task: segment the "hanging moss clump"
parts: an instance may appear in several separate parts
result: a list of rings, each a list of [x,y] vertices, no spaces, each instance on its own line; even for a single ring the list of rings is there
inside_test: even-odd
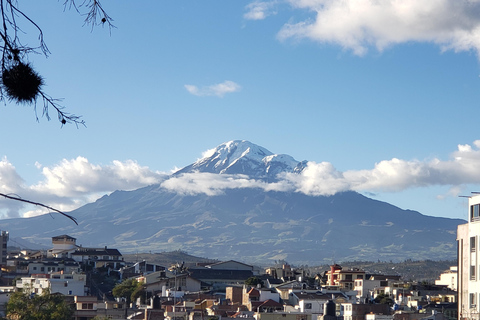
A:
[[[31,64],[20,62],[15,63],[15,64],[4,69],[2,73],[2,80],[6,95],[9,99],[17,102],[18,103],[30,103],[34,102],[39,93],[44,82],[42,77],[36,73],[30,65]]]

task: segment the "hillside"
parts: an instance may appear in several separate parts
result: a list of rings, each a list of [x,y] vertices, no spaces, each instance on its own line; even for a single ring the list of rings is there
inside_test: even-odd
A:
[[[406,260],[450,260],[456,258],[456,229],[464,220],[427,216],[412,210],[403,210],[388,203],[375,200],[353,191],[322,194],[291,190],[293,181],[300,179],[306,163],[297,161],[287,155],[277,155],[246,141],[231,141],[218,147],[203,158],[171,175],[162,183],[130,191],[116,191],[71,212],[78,222],[78,226],[63,217],[53,219],[53,214],[23,219],[6,219],[1,221],[1,228],[10,232],[10,237],[29,248],[29,243],[50,246],[52,237],[65,234],[76,238],[78,244],[87,247],[114,247],[125,253],[171,251],[179,250],[214,259],[237,260],[259,265],[271,264],[276,260],[294,261],[299,264],[318,265],[328,264],[333,258],[342,261],[391,261],[398,262]],[[321,191],[328,191],[328,186],[323,186]]]

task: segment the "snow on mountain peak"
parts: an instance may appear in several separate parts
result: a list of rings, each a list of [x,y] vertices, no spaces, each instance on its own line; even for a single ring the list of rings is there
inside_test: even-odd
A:
[[[273,178],[279,173],[284,171],[293,172],[295,167],[300,163],[289,155],[279,154],[275,154],[264,148],[245,140],[233,140],[224,143],[203,153],[203,157],[191,165],[184,168],[176,173],[194,172],[202,172],[234,174],[244,174],[256,177],[268,177]]]

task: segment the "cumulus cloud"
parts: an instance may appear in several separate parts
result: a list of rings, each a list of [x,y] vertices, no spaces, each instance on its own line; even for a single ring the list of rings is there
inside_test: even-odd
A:
[[[274,11],[274,6],[276,2],[277,1],[254,1],[246,6],[245,8],[247,12],[245,13],[243,17],[248,20],[262,20],[271,15],[277,14],[276,13],[275,9]]]
[[[116,161],[104,166],[91,164],[84,156],[69,160],[65,159],[55,166],[45,167],[38,163],[34,165],[40,170],[45,179],[33,185],[26,185],[24,181],[16,171],[14,166],[5,157],[0,163],[0,192],[11,195],[17,195],[22,198],[48,205],[62,211],[70,211],[87,203],[95,201],[98,197],[116,190],[131,190],[160,182],[165,178],[166,174],[151,171],[148,167],[140,166],[137,162],[130,160],[124,162]],[[26,209],[30,211],[23,212],[26,207],[23,203],[12,200],[1,200],[0,205],[0,212],[6,217],[18,217],[22,213],[25,217],[46,213],[46,210],[38,207]]]
[[[227,80],[222,83],[212,85],[200,88],[194,85],[185,85],[186,90],[190,93],[197,96],[212,96],[223,97],[225,94],[237,92],[241,90],[241,86],[235,82]]]
[[[451,186],[448,195],[457,195],[465,184],[480,184],[480,139],[471,145],[459,145],[456,151],[452,153],[450,159],[445,161],[434,159],[426,161],[393,159],[380,161],[371,169],[360,170],[338,171],[331,163],[325,162],[318,163],[311,161],[300,174],[290,173],[284,173],[278,176],[278,182],[268,183],[260,181],[241,175],[220,175],[208,173],[191,173],[171,178],[162,183],[162,186],[170,190],[186,194],[204,193],[208,195],[219,195],[226,189],[247,188],[260,188],[268,190],[300,192],[310,195],[332,195],[339,192],[351,190],[361,192],[399,192],[411,188],[434,186]]]
[[[267,183],[256,179],[252,179],[245,175],[237,174],[233,175],[229,174],[199,173],[187,173],[173,177],[161,183],[161,186],[166,189],[182,194],[191,195],[201,193],[211,196],[223,194],[226,189],[253,188],[260,188],[269,191],[287,191],[291,189],[289,185],[288,181],[281,181],[277,183]]]
[[[397,44],[409,42],[426,42],[438,44],[443,50],[466,51],[473,50],[480,53],[480,1],[474,0],[439,0],[429,1],[407,0],[346,0],[342,1],[328,0],[287,0],[293,8],[310,11],[313,15],[309,20],[302,20],[285,24],[278,34],[280,40],[305,38],[324,43],[336,44],[359,55],[365,54],[371,46],[381,51],[387,47]],[[256,8],[253,2],[251,8]]]
[[[17,172],[14,166],[4,157],[0,162],[0,192],[7,194],[16,194],[26,199],[42,203],[64,211],[69,211],[87,203],[92,202],[102,195],[117,190],[131,190],[157,183],[169,190],[183,194],[193,194],[204,193],[210,196],[222,194],[227,189],[258,188],[268,191],[284,191],[299,192],[309,195],[332,195],[339,192],[352,190],[365,193],[376,192],[399,192],[411,188],[435,186],[446,186],[450,189],[446,194],[437,196],[441,199],[458,195],[467,184],[480,184],[480,139],[472,144],[458,145],[457,150],[453,151],[448,160],[435,159],[425,160],[404,160],[396,158],[380,161],[370,169],[341,171],[337,170],[333,164],[326,162],[309,162],[300,174],[288,173],[279,174],[277,182],[271,183],[255,179],[239,174],[234,175],[206,173],[189,173],[173,176],[151,170],[131,160],[123,162],[115,161],[107,165],[97,165],[90,163],[85,157],[62,161],[51,168],[36,164],[43,176],[43,180],[33,185],[27,185]],[[28,216],[46,213],[42,208],[27,208],[20,202],[3,199],[0,203],[0,213],[8,217]]]

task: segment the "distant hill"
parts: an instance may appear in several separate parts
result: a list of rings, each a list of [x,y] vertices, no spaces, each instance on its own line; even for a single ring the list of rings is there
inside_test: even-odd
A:
[[[193,255],[225,260],[231,259],[259,265],[267,265],[276,260],[286,260],[295,264],[321,265],[329,263],[334,256],[337,261],[383,261],[426,260],[450,260],[456,258],[456,229],[464,220],[426,216],[416,211],[404,210],[387,203],[371,199],[353,191],[343,192],[328,196],[312,196],[298,191],[280,188],[282,175],[296,176],[304,170],[307,161],[298,162],[290,156],[274,154],[247,141],[231,141],[217,147],[201,159],[172,175],[160,185],[153,185],[132,191],[117,191],[69,213],[78,219],[79,225],[74,225],[69,219],[47,215],[32,218],[0,220],[0,228],[10,232],[11,237],[27,243],[51,245],[51,237],[66,234],[77,238],[77,244],[92,247],[117,247],[122,253],[186,251]],[[207,188],[202,193],[197,190],[202,187]]]

